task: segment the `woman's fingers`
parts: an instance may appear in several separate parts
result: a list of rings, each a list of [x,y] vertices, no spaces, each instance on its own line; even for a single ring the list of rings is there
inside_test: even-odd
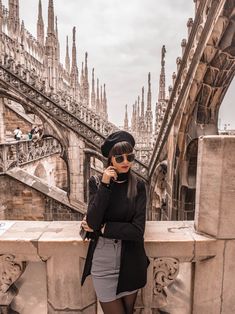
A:
[[[82,223],[81,224],[84,230],[89,232],[93,232],[93,228],[92,230],[88,225],[86,221],[82,221]]]

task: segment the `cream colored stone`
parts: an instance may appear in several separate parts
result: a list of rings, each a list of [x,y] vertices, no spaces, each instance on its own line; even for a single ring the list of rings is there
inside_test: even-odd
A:
[[[221,314],[221,296],[223,281],[223,261],[224,241],[217,241],[217,252],[216,256],[202,261],[195,264],[194,286],[193,297],[193,314]],[[231,312],[227,312],[226,314],[233,313]]]
[[[1,254],[13,254],[18,259],[24,261],[32,261],[41,260],[46,262],[48,295],[48,313],[61,313],[65,314],[68,308],[75,313],[82,311],[86,313],[95,313],[96,299],[90,276],[81,288],[80,282],[88,246],[88,241],[83,242],[79,236],[80,222],[62,221],[45,222],[27,221],[20,221],[13,224],[0,237]],[[194,313],[201,313],[216,314],[220,304],[220,296],[222,289],[223,263],[223,241],[215,239],[195,233],[193,222],[188,221],[184,222],[165,221],[161,222],[146,222],[145,245],[146,251],[151,261],[156,258],[175,258],[182,262],[187,261],[198,261],[195,265],[195,281],[191,283],[194,293]],[[137,304],[137,308],[145,307],[146,313],[157,306],[156,299],[149,291],[153,291],[153,284],[152,280],[153,272],[151,263],[148,270],[148,280],[146,288],[140,291]],[[232,279],[229,277],[230,271],[234,272],[229,260],[233,259],[234,245],[231,240],[225,255],[224,291],[226,295]],[[178,294],[184,293],[186,298],[182,284],[189,290],[190,284],[181,282],[183,278],[177,278],[175,288]],[[232,303],[232,290],[224,303],[225,309]],[[174,293],[174,286],[172,286],[170,294],[173,300],[177,299]],[[172,309],[172,303],[167,306]],[[191,297],[187,292],[187,298]],[[180,313],[176,309],[174,313]]]
[[[235,241],[225,241],[224,263],[224,265],[223,269],[224,269],[222,290],[222,307],[221,314],[235,313],[235,296],[234,298],[235,285],[234,277],[235,271]]]
[[[0,236],[0,254],[12,254],[16,256],[19,256],[22,260],[39,261],[40,257],[38,254],[38,240],[50,223],[48,222],[33,221],[29,222],[25,221],[19,221],[21,222],[16,222],[5,232]]]
[[[195,222],[197,230],[223,239],[230,238],[235,238],[235,230],[233,222],[235,221],[235,213],[234,209],[235,199],[235,136],[207,136],[199,139],[198,167],[197,178],[196,209],[196,215]]]

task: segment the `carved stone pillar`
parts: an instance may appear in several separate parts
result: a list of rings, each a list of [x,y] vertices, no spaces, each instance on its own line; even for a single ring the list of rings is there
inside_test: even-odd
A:
[[[156,310],[164,310],[168,303],[167,298],[167,287],[174,282],[179,272],[179,261],[174,258],[163,257],[161,258],[150,258],[150,264],[148,268],[147,283],[145,287],[141,290],[137,300],[135,309],[137,313],[149,314],[156,313],[160,313]]]
[[[68,160],[69,167],[70,185],[70,202],[75,205],[79,202],[83,202],[84,200],[84,152],[83,152],[85,145],[84,141],[77,136],[79,135],[77,135],[71,131],[70,130],[69,137]]]
[[[182,57],[183,57],[187,43],[187,40],[186,39],[182,39],[181,43],[182,51]]]
[[[5,140],[5,128],[4,115],[5,107],[4,102],[4,98],[0,98],[0,143],[3,143]]]
[[[194,23],[192,18],[189,18],[187,23],[188,33],[188,37],[189,37],[193,26],[193,22]]]
[[[180,57],[177,57],[176,61],[177,67],[177,72],[179,72],[180,67],[182,60]]]

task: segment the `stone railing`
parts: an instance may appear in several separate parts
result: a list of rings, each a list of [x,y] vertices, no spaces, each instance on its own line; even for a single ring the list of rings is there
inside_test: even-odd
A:
[[[0,308],[7,311],[3,313],[10,313],[10,308],[21,314],[30,312],[36,314],[59,313],[64,314],[69,312],[76,313],[97,313],[97,301],[90,277],[88,277],[83,287],[79,284],[87,250],[88,243],[81,240],[79,234],[80,222],[38,222],[34,221],[22,222],[1,221],[0,228],[0,267],[1,271]],[[233,260],[229,261],[229,256],[222,255],[226,241],[218,241],[212,237],[200,235],[194,230],[193,222],[147,222],[145,237],[145,249],[150,260],[147,283],[145,287],[139,291],[136,304],[136,313],[158,313],[187,314],[191,313],[204,314],[220,313],[215,310],[222,304],[226,306],[226,299],[221,298],[222,288],[222,281],[227,285],[226,276]],[[225,254],[235,254],[228,249]],[[233,278],[234,273],[229,276]],[[230,283],[232,279],[227,279]],[[222,312],[227,314],[232,312]]]
[[[60,144],[56,139],[52,138],[45,138],[35,141],[30,140],[28,141],[15,141],[8,143],[0,144],[0,173],[3,173],[12,168],[17,166],[21,166],[26,164],[54,154],[61,154],[62,148]]]

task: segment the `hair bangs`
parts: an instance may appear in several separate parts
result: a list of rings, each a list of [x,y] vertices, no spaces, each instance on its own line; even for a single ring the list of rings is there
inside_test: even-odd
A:
[[[117,155],[128,154],[132,152],[133,150],[133,148],[130,143],[129,143],[125,141],[121,141],[123,142],[119,142],[114,145],[111,150],[109,154],[109,158],[110,157]]]

